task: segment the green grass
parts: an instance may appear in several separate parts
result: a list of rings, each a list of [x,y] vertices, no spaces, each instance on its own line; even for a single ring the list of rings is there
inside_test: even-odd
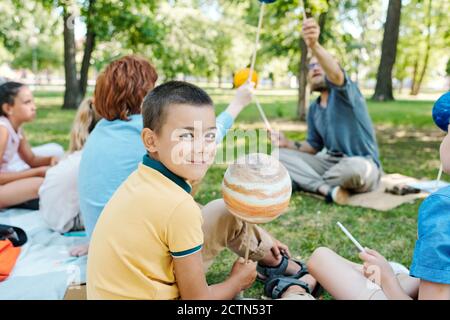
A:
[[[377,249],[390,260],[394,260],[409,266],[410,264],[416,238],[416,218],[420,201],[404,205],[387,213],[361,208],[332,206],[303,193],[295,193],[292,197],[289,211],[274,221],[263,226],[271,233],[289,246],[292,253],[297,257],[307,259],[315,248],[322,246],[328,246],[350,260],[358,261],[354,246],[335,226],[336,221],[341,221],[363,245]],[[434,127],[431,118],[432,101],[398,101],[387,103],[376,103],[368,101],[369,111],[376,127],[383,167],[386,173],[396,172],[421,178],[435,178],[439,164],[438,150],[443,134]],[[60,143],[67,148],[71,123],[76,112],[61,110],[62,94],[54,92],[39,92],[35,94],[38,107],[38,119],[33,123],[27,124],[25,129],[28,138],[33,145],[54,141]],[[279,121],[294,121],[296,117],[296,98],[292,91],[277,96],[277,92],[266,91],[259,99],[263,106],[269,119]],[[214,165],[208,172],[196,197],[197,202],[204,204],[221,196],[220,186],[225,169],[225,165]],[[235,258],[231,252],[226,250],[216,260],[207,275],[208,281],[213,284],[225,279]],[[256,122],[261,122],[255,106],[250,106],[241,113],[236,124],[237,127]],[[222,111],[232,96],[231,91],[215,90],[211,93],[217,105],[217,112]],[[244,294],[248,297],[260,297],[262,293],[262,284],[257,283]],[[305,139],[305,132],[287,132],[288,137],[299,139]]]

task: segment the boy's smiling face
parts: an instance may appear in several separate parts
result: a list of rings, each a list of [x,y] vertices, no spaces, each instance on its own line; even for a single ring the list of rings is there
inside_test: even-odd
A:
[[[184,179],[192,181],[201,179],[206,173],[209,167],[214,161],[216,149],[216,120],[213,106],[196,106],[184,104],[170,105],[165,112],[167,113],[164,117],[164,122],[158,133],[155,132],[148,128],[143,128],[142,137],[145,146],[152,158],[159,161],[171,171]]]

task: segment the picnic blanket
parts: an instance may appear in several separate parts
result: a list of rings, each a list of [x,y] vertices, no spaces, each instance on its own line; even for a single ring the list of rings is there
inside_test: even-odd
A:
[[[18,209],[0,210],[0,224],[5,224],[20,227],[27,233],[28,241],[22,248],[21,253],[11,274],[6,280],[0,283],[0,300],[34,299],[41,300],[56,300],[63,299],[68,287],[73,284],[85,283],[87,257],[71,257],[69,252],[72,247],[86,242],[86,237],[67,237],[51,230],[37,211]]]
[[[389,211],[403,204],[413,202],[418,199],[426,198],[429,194],[428,192],[422,192],[413,194],[401,195],[396,195],[385,192],[386,188],[396,185],[404,184],[411,185],[419,182],[419,180],[414,178],[395,173],[396,174],[388,174],[383,176],[377,189],[371,192],[358,194],[354,194],[350,196],[348,205],[353,206],[368,208],[380,211]]]

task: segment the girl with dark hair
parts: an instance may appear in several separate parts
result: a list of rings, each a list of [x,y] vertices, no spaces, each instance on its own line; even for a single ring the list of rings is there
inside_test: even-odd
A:
[[[38,190],[49,167],[55,165],[63,152],[62,147],[54,144],[47,146],[38,147],[44,152],[40,153],[32,149],[24,135],[22,127],[24,123],[33,121],[36,115],[36,108],[31,90],[26,85],[16,82],[6,82],[0,86],[0,208],[5,208],[22,204],[38,198]],[[30,209],[37,209],[37,206],[31,205]],[[45,157],[42,153],[47,154]]]

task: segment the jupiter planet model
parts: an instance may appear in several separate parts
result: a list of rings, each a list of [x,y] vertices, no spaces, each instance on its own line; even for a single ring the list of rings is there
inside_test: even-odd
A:
[[[229,166],[225,173],[222,185],[222,190],[223,198],[228,209],[232,214],[245,221],[255,224],[270,222],[286,211],[288,207],[292,190],[292,186],[290,177],[284,166],[276,159],[269,155],[258,153],[254,153],[245,156],[237,160],[237,162]]]

